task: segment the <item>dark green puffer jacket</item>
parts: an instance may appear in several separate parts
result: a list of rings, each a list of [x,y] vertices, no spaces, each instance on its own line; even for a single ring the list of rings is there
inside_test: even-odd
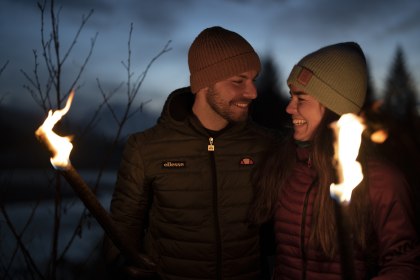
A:
[[[260,279],[260,268],[258,228],[249,226],[246,220],[248,208],[253,196],[251,173],[261,160],[271,138],[267,131],[257,127],[250,122],[232,125],[213,138],[214,151],[208,151],[211,137],[191,111],[193,96],[187,87],[174,92],[169,96],[157,125],[150,129],[130,136],[125,148],[111,205],[112,217],[135,246],[155,260],[160,278],[181,280],[192,279],[216,279],[233,280]]]

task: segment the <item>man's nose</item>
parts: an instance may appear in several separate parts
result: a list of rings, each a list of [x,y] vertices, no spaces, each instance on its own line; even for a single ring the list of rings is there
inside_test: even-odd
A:
[[[258,94],[257,95],[257,90],[255,85],[253,81],[251,81],[247,86],[243,96],[249,99],[256,99]]]

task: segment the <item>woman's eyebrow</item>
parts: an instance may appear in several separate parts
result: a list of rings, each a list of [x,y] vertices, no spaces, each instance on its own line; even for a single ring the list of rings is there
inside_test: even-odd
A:
[[[307,93],[300,91],[289,91],[290,95],[302,96],[303,95],[309,95]]]

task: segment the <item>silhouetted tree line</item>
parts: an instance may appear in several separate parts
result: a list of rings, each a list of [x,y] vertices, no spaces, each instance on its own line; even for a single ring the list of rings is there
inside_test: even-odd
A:
[[[418,202],[420,201],[420,123],[419,110],[417,102],[417,92],[415,88],[413,78],[407,68],[405,57],[402,47],[398,46],[397,50],[389,72],[385,87],[383,100],[376,101],[368,108],[366,108],[366,115],[371,127],[376,127],[385,129],[388,133],[388,139],[382,144],[378,144],[376,148],[385,157],[397,165],[404,173],[413,190],[413,194],[414,204],[416,208],[417,226],[420,230],[420,206]]]
[[[260,76],[257,80],[256,84],[258,93],[258,98],[252,102],[251,116],[255,122],[272,129],[283,129],[288,124],[288,114],[284,111],[289,101],[288,94],[283,93],[279,81],[284,81],[277,69],[273,59],[269,56],[262,59],[262,68]]]

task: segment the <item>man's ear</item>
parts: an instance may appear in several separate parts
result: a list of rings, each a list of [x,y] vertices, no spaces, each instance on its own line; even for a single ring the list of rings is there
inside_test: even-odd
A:
[[[204,87],[197,91],[198,92],[194,94],[196,95],[206,95],[208,93],[209,87]]]

